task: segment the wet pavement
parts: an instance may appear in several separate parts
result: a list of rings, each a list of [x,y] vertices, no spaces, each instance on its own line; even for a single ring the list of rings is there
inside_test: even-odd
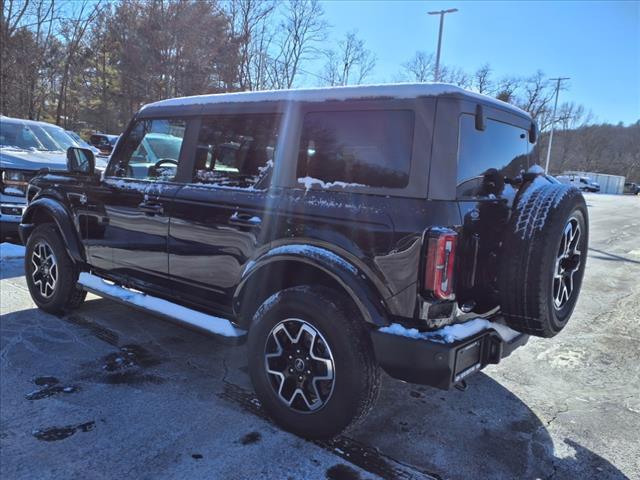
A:
[[[269,421],[253,394],[248,376],[245,347],[224,346],[207,335],[92,295],[81,308],[60,318],[35,309],[26,288],[21,260],[5,260],[0,265],[0,478],[198,478],[349,479],[584,478],[640,478],[637,433],[640,429],[640,357],[638,323],[640,316],[640,198],[590,195],[591,240],[587,272],[579,305],[568,327],[553,340],[534,339],[503,362],[471,378],[467,391],[442,391],[398,382],[385,376],[380,401],[362,425],[329,442],[309,442],[282,431]]]

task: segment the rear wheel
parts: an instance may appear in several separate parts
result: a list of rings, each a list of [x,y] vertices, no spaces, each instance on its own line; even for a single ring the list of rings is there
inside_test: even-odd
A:
[[[254,322],[249,333],[249,366],[253,385],[264,408],[279,425],[295,434],[308,438],[331,438],[367,414],[376,399],[379,386],[379,374],[369,334],[363,320],[353,312],[340,294],[329,289],[298,286],[278,292],[264,302],[254,316]]]
[[[28,287],[33,300],[39,308],[51,313],[60,313],[66,310],[78,307],[85,300],[86,292],[77,283],[78,273],[76,267],[67,253],[62,239],[55,226],[51,224],[44,224],[37,227],[29,237],[26,245],[25,260],[25,273]]]

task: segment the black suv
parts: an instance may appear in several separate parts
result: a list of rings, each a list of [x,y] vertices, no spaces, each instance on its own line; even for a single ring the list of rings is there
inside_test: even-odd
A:
[[[137,113],[116,147],[102,178],[94,174],[92,152],[74,147],[68,151],[69,173],[44,173],[31,181],[20,233],[27,247],[25,266],[30,293],[38,307],[55,314],[80,305],[87,290],[134,304],[220,335],[248,341],[250,376],[263,408],[283,427],[308,438],[332,436],[366,414],[373,404],[379,387],[379,367],[397,379],[448,389],[527,342],[528,336],[553,337],[565,326],[575,306],[584,273],[588,238],[587,208],[579,190],[546,177],[535,163],[536,128],[528,114],[510,105],[448,85],[424,84],[223,94],[165,100],[145,106]]]

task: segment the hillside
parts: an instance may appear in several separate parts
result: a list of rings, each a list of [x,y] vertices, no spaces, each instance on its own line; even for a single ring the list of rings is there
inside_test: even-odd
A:
[[[550,166],[550,171],[557,174],[569,170],[587,171],[625,176],[627,181],[640,182],[640,120],[634,124],[629,126],[604,124],[584,126],[576,129],[558,130],[554,133]],[[548,140],[548,134],[544,133],[541,137],[539,144],[539,160],[543,166],[546,159]]]

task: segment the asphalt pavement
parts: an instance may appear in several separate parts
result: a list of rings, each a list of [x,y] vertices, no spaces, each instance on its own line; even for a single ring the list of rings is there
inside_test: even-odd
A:
[[[74,313],[57,318],[36,309],[28,294],[20,258],[0,262],[0,478],[5,479],[87,478],[330,479],[346,480],[375,478],[510,479],[599,479],[640,478],[640,331],[640,197],[587,195],[591,225],[588,265],[579,304],[566,330],[551,340],[534,339],[503,362],[470,378],[467,391],[442,391],[403,383],[384,376],[381,397],[369,417],[353,430],[329,442],[309,442],[278,429],[263,413],[249,383],[245,348],[222,345],[213,338],[119,304],[92,296]]]

